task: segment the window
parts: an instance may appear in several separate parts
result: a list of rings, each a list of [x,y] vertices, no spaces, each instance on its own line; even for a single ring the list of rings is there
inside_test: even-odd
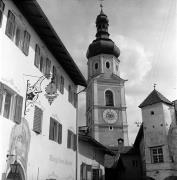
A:
[[[33,129],[36,133],[41,133],[42,129],[42,124],[43,112],[39,107],[35,106],[34,116]]]
[[[77,146],[77,142],[75,141],[77,141],[76,136],[71,130],[68,130],[67,143],[67,148],[70,148],[74,150],[75,151]]]
[[[95,68],[97,71],[98,67],[98,63],[95,63]]]
[[[60,91],[63,95],[64,93],[64,77],[62,76],[60,76]]]
[[[36,44],[35,49],[35,56],[34,65],[38,68],[39,67],[40,57],[40,46],[39,48],[38,44]]]
[[[0,0],[0,28],[2,24],[3,14],[4,8],[5,6],[2,0]]]
[[[13,39],[15,30],[15,17],[13,13],[9,10],[8,13],[8,15],[6,27],[6,32],[5,32],[7,36],[11,39]]]
[[[99,180],[99,169],[92,169],[92,178],[93,176],[92,180]]]
[[[152,114],[150,115],[154,115],[154,111],[149,112]]]
[[[109,130],[112,131],[113,131],[113,126],[109,126]]]
[[[20,123],[21,121],[22,108],[23,102],[23,98],[16,93],[4,84],[0,83],[0,114],[4,116],[5,118],[14,120],[16,123]]]
[[[24,36],[22,49],[23,53],[27,56],[29,52],[29,48],[30,40],[31,37],[29,33],[25,30],[24,32]]]
[[[60,145],[62,142],[62,126],[59,122],[52,118],[50,118],[50,128],[49,135],[49,139],[59,143]]]
[[[112,91],[108,90],[105,92],[105,96],[106,106],[114,106],[114,102],[113,95]]]
[[[163,155],[163,151],[162,146],[158,146],[160,147],[156,147],[150,148],[151,154],[152,163],[160,163],[164,162]]]
[[[108,62],[106,62],[106,68],[109,69],[110,67],[110,63]]]
[[[46,60],[46,64],[45,73],[47,77],[50,77],[50,72],[51,66],[51,62],[47,57]]]

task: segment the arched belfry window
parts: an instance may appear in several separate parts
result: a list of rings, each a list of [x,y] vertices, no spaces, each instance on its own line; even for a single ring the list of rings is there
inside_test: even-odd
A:
[[[105,93],[105,96],[106,106],[114,106],[114,103],[113,92],[109,90],[108,89]]]

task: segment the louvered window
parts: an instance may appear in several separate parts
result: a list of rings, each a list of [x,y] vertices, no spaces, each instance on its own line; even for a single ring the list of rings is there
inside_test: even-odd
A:
[[[19,124],[21,122],[22,108],[23,102],[23,98],[21,96],[17,95],[16,94],[15,103],[15,110],[14,117],[14,121]]]
[[[35,106],[34,115],[33,130],[37,133],[41,133],[42,129],[42,125],[43,113],[42,109],[38,108],[40,107]]]
[[[9,10],[8,13],[8,15],[6,27],[6,32],[5,32],[7,36],[11,39],[13,39],[15,30],[15,17],[13,13]]]
[[[64,94],[64,77],[62,76],[60,76],[60,90],[61,94]]]
[[[24,31],[24,36],[22,49],[23,53],[27,56],[29,52],[29,48],[30,40],[31,36],[30,35],[27,31]]]
[[[2,0],[0,0],[0,28],[1,26],[3,17],[3,13],[5,5],[4,4]]]
[[[50,118],[50,126],[49,135],[49,139],[54,141],[60,144],[62,143],[62,126],[59,122],[52,118]]]

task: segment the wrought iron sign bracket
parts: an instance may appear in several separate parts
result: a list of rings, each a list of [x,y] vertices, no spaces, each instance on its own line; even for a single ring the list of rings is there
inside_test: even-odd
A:
[[[54,99],[58,96],[57,91],[56,83],[55,82],[56,80],[54,76],[51,77],[51,75],[44,75],[40,77],[39,78],[36,83],[33,84],[35,85],[31,85],[29,82],[29,80],[27,80],[27,84],[26,93],[25,103],[24,116],[29,111],[29,107],[32,106],[34,106],[35,103],[39,97],[39,94],[42,93],[41,85],[44,80],[44,79],[52,77],[51,78],[51,80],[47,86],[46,85],[45,92],[46,92],[45,96],[48,100],[49,104],[51,105]]]

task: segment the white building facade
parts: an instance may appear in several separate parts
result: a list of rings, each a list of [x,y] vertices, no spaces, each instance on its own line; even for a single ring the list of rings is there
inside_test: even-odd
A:
[[[15,1],[4,1],[0,0],[0,162],[0,172],[2,180],[7,179],[31,180],[36,179],[41,180],[48,179],[64,180],[75,179],[76,173],[76,118],[77,96],[77,85],[86,86],[86,81],[61,41],[47,19],[45,15],[36,1],[23,1],[19,0]],[[13,167],[17,167],[17,171],[13,172]]]

